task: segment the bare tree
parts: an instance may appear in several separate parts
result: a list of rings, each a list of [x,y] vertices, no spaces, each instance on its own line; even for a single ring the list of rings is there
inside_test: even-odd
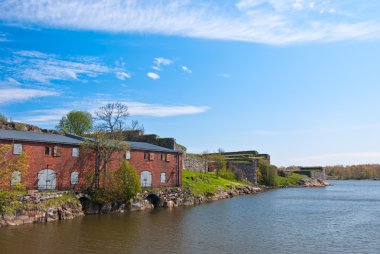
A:
[[[144,133],[144,129],[145,131],[143,124],[141,124],[136,120],[132,120],[132,122],[129,128],[131,130],[138,130],[142,132],[143,133]]]
[[[101,173],[103,173],[103,186],[104,188],[107,176],[107,167],[111,161],[119,159],[116,155],[122,152],[126,152],[129,148],[128,144],[123,139],[123,135],[122,131],[125,130],[125,122],[129,115],[128,107],[120,103],[110,103],[99,108],[95,113],[96,116],[95,121],[95,131],[93,134],[93,139],[88,139],[83,145],[96,150],[96,159],[95,174],[93,180],[93,184],[96,188],[100,188],[100,183]]]

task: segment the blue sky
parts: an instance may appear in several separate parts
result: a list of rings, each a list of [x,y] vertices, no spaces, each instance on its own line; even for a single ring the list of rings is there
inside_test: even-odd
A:
[[[98,1],[20,1],[2,0],[0,6],[0,111],[12,119],[50,128],[54,127],[62,116],[72,109],[92,112],[105,103],[119,101],[129,106],[131,118],[144,124],[147,133],[156,133],[163,137],[174,137],[191,152],[215,151],[219,148],[229,151],[251,149],[270,154],[273,163],[279,166],[380,163],[380,43],[380,2],[373,0],[362,2],[350,0],[342,1],[292,0],[160,1]]]

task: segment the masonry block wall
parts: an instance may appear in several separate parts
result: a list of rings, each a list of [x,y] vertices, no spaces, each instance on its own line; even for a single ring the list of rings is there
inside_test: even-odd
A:
[[[22,144],[22,149],[28,156],[28,166],[27,174],[21,178],[21,183],[28,189],[38,189],[38,175],[42,170],[49,169],[53,170],[56,176],[56,189],[78,189],[82,188],[86,181],[85,176],[87,172],[94,172],[96,159],[94,151],[80,149],[78,157],[73,156],[73,148],[79,148],[79,146],[45,143],[17,142]],[[144,172],[149,172],[151,176],[151,187],[166,187],[181,186],[181,180],[182,158],[181,154],[175,153],[166,153],[150,151],[131,150],[130,162],[135,168],[139,176]],[[120,162],[125,158],[125,153],[119,153],[109,166],[109,170],[114,170],[120,167]],[[59,156],[50,155],[46,154],[47,147],[58,147],[60,152]],[[0,178],[0,189],[9,189],[11,186],[10,182],[5,182]],[[79,180],[78,184],[72,184],[71,177],[73,172],[77,172]],[[1,141],[0,145],[13,145],[13,142]],[[166,154],[170,154],[170,160],[166,159]],[[151,155],[151,160],[147,157],[147,153]],[[18,156],[11,153],[10,156]]]

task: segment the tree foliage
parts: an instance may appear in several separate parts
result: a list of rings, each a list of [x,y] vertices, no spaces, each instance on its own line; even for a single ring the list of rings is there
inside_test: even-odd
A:
[[[28,167],[29,167],[28,162],[28,158],[27,154],[23,151],[20,155],[14,156],[12,156],[12,146],[10,145],[1,145],[0,148],[0,180],[10,184],[12,179],[12,174],[15,170],[16,171],[20,172],[22,178],[26,176]]]
[[[141,191],[140,183],[139,178],[137,172],[133,166],[125,160],[124,160],[121,165],[119,169],[114,173],[113,187],[112,188],[115,192],[115,196],[119,197],[118,199],[123,201],[126,202],[128,201]]]
[[[357,165],[345,166],[341,165],[333,166],[329,166],[325,167],[325,169],[326,173],[329,178],[342,179],[342,180],[349,179],[380,179],[380,165],[378,164],[367,164],[363,165]]]
[[[279,182],[278,171],[276,167],[277,166],[271,165],[263,161],[259,161],[258,167],[257,178],[258,183],[263,185],[274,186],[279,186]]]
[[[92,116],[90,113],[83,111],[70,111],[66,116],[62,117],[57,127],[59,130],[64,132],[73,134],[81,136],[91,131],[93,127],[93,123]]]
[[[8,120],[6,116],[4,114],[0,113],[0,123],[6,123]]]

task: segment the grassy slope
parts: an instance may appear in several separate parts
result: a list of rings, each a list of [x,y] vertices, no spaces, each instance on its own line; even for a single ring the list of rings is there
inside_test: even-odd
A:
[[[227,185],[235,187],[243,186],[247,186],[248,184],[243,182],[233,181],[229,180],[216,176],[216,174],[212,172],[205,173],[193,172],[187,170],[183,170],[183,187],[188,187],[194,195],[209,195],[214,193],[218,190],[218,186],[224,189],[228,189]]]
[[[279,185],[282,186],[294,186],[299,184],[300,179],[305,177],[304,175],[296,174],[297,173],[293,173],[288,177],[283,177],[279,176]]]

